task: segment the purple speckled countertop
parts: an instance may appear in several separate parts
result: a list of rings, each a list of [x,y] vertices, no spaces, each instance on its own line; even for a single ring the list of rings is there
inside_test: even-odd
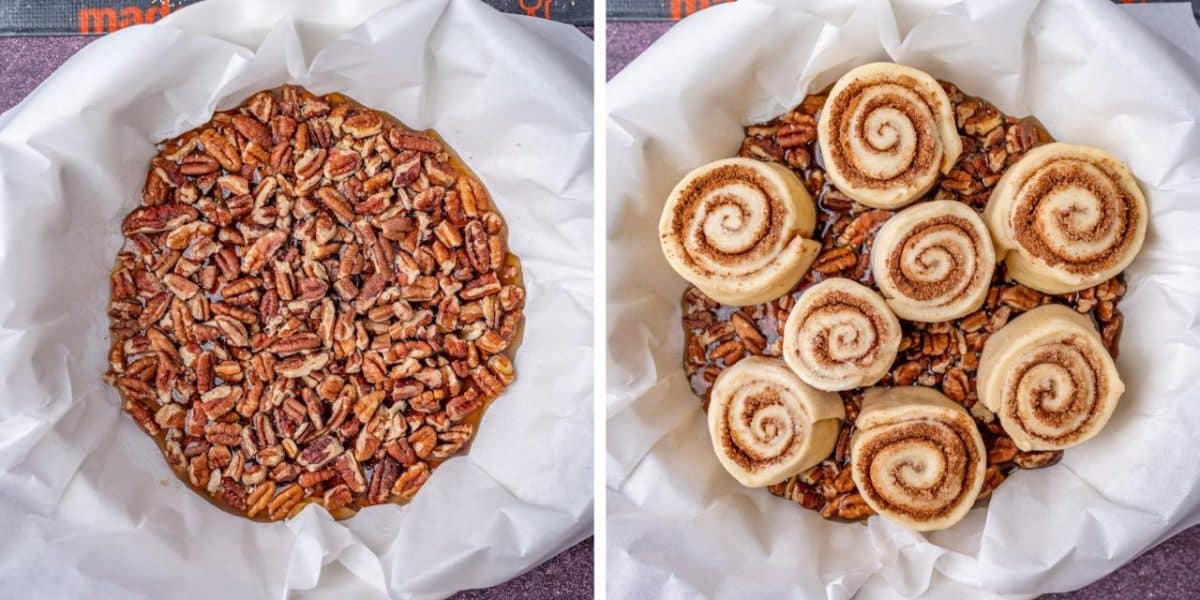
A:
[[[1147,599],[1200,599],[1200,571],[1194,567],[1200,562],[1200,525],[1186,530],[1147,552],[1096,583],[1070,593],[1043,595],[1040,600]],[[611,78],[672,26],[671,22],[609,22],[607,30],[607,79]]]
[[[452,597],[456,600],[479,600],[495,598],[539,600],[581,600],[593,598],[593,542],[589,538],[520,576],[493,588],[464,591]],[[0,114],[16,105],[38,85],[73,54],[96,38],[82,37],[0,37]],[[592,28],[582,28],[590,37]]]

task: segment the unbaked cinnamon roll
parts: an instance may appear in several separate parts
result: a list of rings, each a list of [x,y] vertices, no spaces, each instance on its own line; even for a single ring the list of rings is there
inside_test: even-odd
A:
[[[866,391],[850,444],[852,477],[865,502],[880,515],[909,529],[923,531],[944,529],[961,520],[975,503],[983,484],[987,460],[985,447],[977,425],[965,409],[932,388],[918,387],[899,387],[890,389],[874,388]]]
[[[986,342],[980,359],[978,375],[978,392],[980,400],[1000,418],[1001,425],[1017,447],[1025,451],[1059,450],[1076,445],[1096,435],[1107,423],[1125,389],[1111,356],[1088,318],[1063,305],[1044,305],[1021,315],[992,335]]]
[[[1143,244],[1148,218],[1145,198],[1128,168],[1118,159],[1098,149],[1053,142],[1031,150],[1006,171],[993,190],[983,216],[994,238],[997,251],[1015,280],[1051,295],[1087,289],[1116,275],[1131,263]]]
[[[814,203],[797,175],[779,165],[739,158],[716,161],[692,171],[672,190],[659,224],[660,241],[667,260],[677,272],[711,298],[724,304],[739,306],[758,304],[778,297],[790,290],[807,271],[820,248],[820,244],[810,239],[815,223]]]
[[[931,76],[917,69],[892,63],[872,63],[853,69],[836,82],[819,117],[818,140],[829,180],[841,191],[862,204],[878,208],[895,208],[908,204],[932,188],[940,173],[947,173],[962,152],[962,143],[957,131],[951,102],[941,85]]]
[[[841,420],[846,416],[839,395],[815,389],[801,381],[781,360],[751,356],[722,371],[714,383],[708,410],[708,423],[714,450],[720,462],[731,475],[745,486],[760,487],[781,481],[820,462],[831,453],[836,442]]]
[[[922,322],[942,322],[962,317],[978,309],[985,300],[993,273],[996,260],[989,232],[979,215],[967,205],[954,201],[933,201],[914,205],[893,216],[879,229],[872,247],[871,260],[875,281],[889,305],[900,318]]]
[[[875,383],[887,373],[897,354],[902,334],[898,319],[880,296],[869,288],[848,279],[833,278],[813,286],[804,292],[790,312],[784,328],[783,358],[803,381],[821,390],[840,391]]]

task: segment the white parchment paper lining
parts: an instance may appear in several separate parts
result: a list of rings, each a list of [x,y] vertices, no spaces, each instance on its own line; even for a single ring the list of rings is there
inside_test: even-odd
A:
[[[0,532],[0,578],[6,590],[27,596],[67,598],[281,598],[297,590],[333,591],[323,573],[338,572],[351,597],[430,598],[505,581],[586,537],[592,528],[592,145],[591,42],[570,26],[498,13],[481,3],[457,0],[298,2],[210,0],[153,25],[128,29],[92,42],[0,121]],[[528,291],[524,340],[517,359],[518,380],[488,412],[468,456],[446,462],[409,505],[374,507],[341,524],[312,507],[287,523],[261,524],[227,515],[178,483],[147,436],[121,411],[117,394],[100,380],[106,367],[108,272],[121,241],[119,220],[136,205],[155,143],[205,122],[215,109],[232,107],[253,92],[291,81],[322,93],[338,91],[395,115],[413,127],[435,127],[483,179],[509,223],[511,247],[523,260]]]
[[[608,93],[608,349],[607,449],[609,593],[615,597],[710,598],[897,596],[955,598],[1070,590],[1096,580],[1162,539],[1200,520],[1200,376],[1200,127],[1200,41],[1188,5],[1145,7],[1138,18],[1107,2],[1076,0],[1029,2],[828,2],[797,3],[744,0],[702,12],[681,22],[611,82]],[[682,371],[679,297],[684,285],[661,256],[654,229],[665,198],[681,175],[708,161],[736,153],[744,125],[783,113],[809,92],[825,88],[851,67],[874,60],[892,60],[916,66],[992,101],[1009,114],[1038,116],[1059,140],[1105,147],[1128,162],[1147,193],[1152,215],[1147,245],[1128,272],[1130,289],[1121,307],[1127,317],[1118,366],[1129,388],[1107,429],[1050,469],[1017,473],[960,525],[923,537],[873,517],[865,527],[833,523],[764,492],[741,488],[714,460],[700,409]]]

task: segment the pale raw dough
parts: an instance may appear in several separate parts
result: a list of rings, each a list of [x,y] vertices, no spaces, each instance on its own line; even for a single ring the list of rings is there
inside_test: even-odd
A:
[[[928,531],[944,529],[960,521],[974,505],[984,482],[987,459],[986,449],[976,423],[964,408],[932,388],[911,387],[873,388],[866,391],[850,445],[852,477],[866,503],[883,517],[915,531]]]
[[[1108,422],[1124,390],[1124,386],[1114,362],[1088,318],[1063,305],[1044,305],[1024,313],[990,336],[983,348],[978,369],[978,392],[980,400],[999,417],[1002,426],[1018,448],[1025,451],[1044,450],[1059,450],[1079,444],[1096,435]]]
[[[827,176],[838,189],[860,203],[871,207],[892,209],[909,204],[931,189],[941,173],[947,173],[962,153],[962,141],[957,131],[951,102],[940,84],[931,76],[917,69],[893,63],[871,63],[853,69],[837,81],[831,90],[818,122],[818,140]]]
[[[759,487],[776,483],[811,467],[830,455],[837,440],[841,420],[845,417],[843,402],[837,394],[818,390],[804,383],[781,360],[761,357],[749,357],[724,370],[713,384],[708,412],[708,423],[714,451],[723,467],[744,486]]]
[[[1008,272],[1018,282],[1049,294],[1063,294],[1094,286],[1118,274],[1132,262],[1143,244],[1148,220],[1148,213],[1144,196],[1127,166],[1117,158],[1096,148],[1059,143],[1052,143],[1030,150],[1006,171],[993,190],[983,215],[994,239],[998,258],[1006,261]]]
[[[738,306],[758,304],[788,293],[808,270],[820,249],[820,243],[810,239],[815,225],[815,205],[798,176],[783,166],[742,158],[715,161],[698,168],[683,178],[670,194],[660,220],[659,230],[661,246],[666,259],[677,272],[711,298],[723,304]]]

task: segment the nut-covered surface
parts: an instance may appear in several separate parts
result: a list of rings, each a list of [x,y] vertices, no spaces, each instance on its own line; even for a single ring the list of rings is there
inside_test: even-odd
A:
[[[295,86],[257,93],[237,109],[216,114],[210,122],[165,144],[151,163],[140,205],[121,224],[126,240],[111,274],[109,381],[120,392],[125,410],[157,441],[170,467],[191,487],[225,509],[255,519],[281,520],[315,501],[340,519],[367,505],[410,500],[440,462],[465,450],[485,406],[515,378],[512,359],[522,326],[524,296],[518,260],[507,251],[505,226],[482,185],[432,132],[411,131],[388,116],[337,94],[319,97]]]
[[[719,305],[691,286],[683,294],[683,324],[686,336],[684,361],[694,392],[706,401],[710,386],[722,369],[750,355],[781,356],[782,328],[795,301],[806,288],[829,277],[847,277],[874,287],[869,254],[876,231],[894,212],[860,206],[826,182],[817,147],[816,120],[826,95],[814,94],[786,114],[768,122],[749,126],[739,156],[780,163],[797,172],[819,205],[817,238],[823,247],[811,270],[790,293],[765,304],[738,308]],[[983,343],[993,333],[1018,314],[1045,303],[1063,303],[1092,318],[1109,352],[1116,356],[1123,319],[1117,305],[1126,290],[1122,275],[1080,292],[1058,296],[1047,295],[1010,280],[1002,264],[997,266],[983,308],[962,318],[942,323],[919,323],[900,319],[904,333],[899,354],[886,377],[877,385],[921,385],[937,388],[954,401],[962,403],[976,420],[988,451],[988,464],[980,499],[986,498],[1016,468],[1032,469],[1049,466],[1061,460],[1062,452],[1020,452],[976,395],[976,372]],[[954,106],[957,127],[963,142],[963,153],[951,171],[923,199],[956,200],[982,211],[1003,170],[1030,149],[1052,140],[1034,119],[1008,117],[986,101],[964,95],[954,84],[942,83]],[[849,470],[849,442],[861,404],[862,388],[840,393],[847,413],[833,454],[816,467],[768,488],[773,494],[791,500],[830,519],[856,521],[873,514],[856,489]]]

